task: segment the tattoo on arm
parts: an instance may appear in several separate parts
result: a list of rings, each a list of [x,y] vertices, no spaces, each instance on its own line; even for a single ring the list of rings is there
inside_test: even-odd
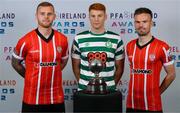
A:
[[[12,60],[11,64],[12,66],[18,74],[20,74],[24,79],[25,75],[25,67],[21,64],[22,60],[17,59],[12,56]]]

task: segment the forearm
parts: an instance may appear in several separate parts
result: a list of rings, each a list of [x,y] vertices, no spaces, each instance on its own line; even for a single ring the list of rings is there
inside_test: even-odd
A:
[[[75,76],[75,77],[77,80],[78,82],[80,78],[80,61],[81,60],[72,58],[72,64],[73,72]]]
[[[173,75],[167,75],[164,79],[160,86],[160,94],[161,94],[168,88],[175,78],[175,74]]]
[[[73,71],[76,79],[78,82],[80,78],[80,69],[75,69],[75,71]]]
[[[117,85],[122,76],[123,72],[124,71],[116,70],[115,73],[114,77],[115,76],[114,78],[116,86]]]
[[[117,85],[123,74],[124,70],[124,59],[120,60],[116,60],[115,62],[115,66],[116,68],[114,76],[115,84]]]
[[[18,60],[13,57],[12,60],[11,64],[12,66],[18,74],[20,74],[24,79],[25,75],[25,67],[20,63],[22,62]]]
[[[61,61],[61,70],[63,70],[67,64],[68,60],[68,58]]]

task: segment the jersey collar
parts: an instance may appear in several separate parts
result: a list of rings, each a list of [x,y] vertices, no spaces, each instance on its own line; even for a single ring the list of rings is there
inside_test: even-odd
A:
[[[52,31],[50,35],[47,39],[40,33],[38,29],[35,30],[39,37],[44,40],[44,41],[48,43],[53,37],[54,33],[54,32],[53,28]]]
[[[139,39],[136,40],[136,43],[137,47],[141,49],[145,47],[149,44],[155,39],[153,35],[152,38],[152,39],[144,45],[142,46],[139,45],[138,41]]]

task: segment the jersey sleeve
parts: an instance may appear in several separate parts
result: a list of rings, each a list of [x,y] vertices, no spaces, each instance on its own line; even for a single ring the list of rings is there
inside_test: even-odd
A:
[[[27,54],[27,41],[25,39],[27,38],[24,37],[20,39],[17,44],[15,48],[13,53],[13,57],[14,57],[20,60],[24,60]]]
[[[67,59],[69,56],[69,50],[68,46],[69,48],[68,43],[68,38],[66,36],[65,39],[63,43],[62,50],[62,59]]]
[[[76,40],[76,36],[73,42],[71,50],[71,54],[72,58],[79,59],[80,59],[80,53],[81,55],[80,51],[77,39]]]
[[[162,49],[161,61],[162,61],[164,66],[166,66],[170,65],[174,63],[174,59],[173,61],[170,49],[170,46],[166,44],[163,44]]]
[[[125,53],[123,41],[120,36],[120,40],[118,40],[117,48],[115,52],[115,59],[118,60],[124,59],[125,55]]]

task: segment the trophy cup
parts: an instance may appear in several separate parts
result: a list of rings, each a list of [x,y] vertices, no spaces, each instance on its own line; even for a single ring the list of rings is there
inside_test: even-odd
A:
[[[106,94],[110,92],[106,89],[107,86],[103,78],[101,77],[99,77],[99,73],[102,71],[103,67],[102,61],[100,60],[95,59],[91,61],[89,67],[91,71],[95,74],[95,77],[90,80],[87,86],[87,90],[86,88],[85,93],[92,94]]]

